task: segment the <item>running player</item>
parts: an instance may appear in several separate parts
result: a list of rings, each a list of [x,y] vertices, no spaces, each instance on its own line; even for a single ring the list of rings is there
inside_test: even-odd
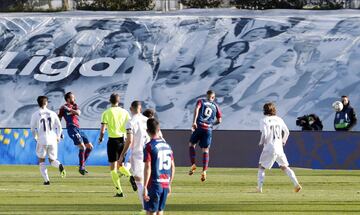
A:
[[[147,122],[148,118],[141,113],[142,109],[141,102],[139,101],[133,101],[131,105],[130,109],[132,116],[126,126],[127,133],[127,137],[125,145],[120,157],[120,160],[123,160],[128,149],[130,146],[132,153],[130,159],[131,166],[133,175],[138,189],[138,195],[144,209],[143,200],[143,183],[144,169],[143,154],[143,150],[145,145],[150,139],[146,131],[147,127]]]
[[[47,108],[48,102],[48,98],[45,96],[40,96],[37,98],[37,102],[40,108],[40,109],[33,114],[31,118],[31,130],[34,137],[37,143],[36,150],[36,154],[38,158],[39,162],[40,171],[42,176],[44,180],[44,185],[50,185],[49,177],[47,171],[45,160],[46,155],[48,155],[49,161],[52,166],[58,168],[60,172],[61,177],[65,177],[66,173],[64,167],[57,159],[58,144],[60,137],[62,133],[62,129],[60,121],[56,113],[48,109]]]
[[[79,148],[79,172],[82,176],[88,173],[85,167],[85,163],[89,156],[93,148],[92,144],[88,139],[86,135],[80,130],[79,125],[79,117],[81,112],[78,108],[77,104],[75,102],[75,96],[71,91],[65,94],[64,98],[66,102],[60,109],[58,115],[61,121],[63,116],[66,122],[67,130],[69,136],[73,141],[75,145]]]
[[[190,160],[192,165],[188,175],[193,175],[196,169],[195,158],[196,157],[195,148],[196,144],[199,143],[199,145],[202,149],[203,155],[203,170],[201,176],[201,181],[206,181],[206,172],[208,168],[209,158],[209,149],[211,144],[212,138],[212,129],[213,125],[221,124],[222,117],[221,112],[217,104],[214,102],[215,98],[215,92],[210,89],[207,93],[207,99],[198,99],[195,110],[192,128],[193,132],[190,139],[189,144],[189,148]]]
[[[120,182],[120,178],[117,172],[119,170],[121,174],[130,177],[130,182],[135,192],[137,189],[134,177],[131,174],[128,169],[123,166],[124,159],[121,160],[119,159],[124,147],[124,140],[126,132],[126,123],[130,120],[130,116],[128,112],[124,109],[118,106],[120,101],[120,95],[113,93],[110,98],[111,107],[104,111],[102,115],[101,122],[101,127],[99,141],[99,145],[103,140],[106,127],[108,132],[107,152],[108,156],[108,160],[110,164],[110,169],[111,177],[117,192],[114,197],[124,197]]]
[[[159,137],[160,123],[155,119],[149,119],[147,122],[147,131],[151,139],[150,142],[146,144],[144,151],[144,160],[145,164],[144,175],[144,190],[143,194],[145,210],[146,210],[148,215],[162,215],[165,208],[167,197],[171,192],[171,188],[170,186],[173,180],[175,172],[175,166],[174,162],[173,153],[169,145],[163,139]]]
[[[261,139],[259,145],[263,145],[263,150],[260,157],[259,161],[258,178],[258,184],[257,191],[261,193],[265,176],[265,169],[270,169],[276,161],[280,167],[289,177],[293,183],[295,188],[294,191],[299,192],[302,188],[299,183],[293,170],[289,168],[289,164],[286,156],[284,152],[283,147],[285,145],[289,135],[289,131],[286,125],[282,119],[276,115],[276,106],[272,103],[266,103],[263,107],[263,112],[265,116],[260,122]]]

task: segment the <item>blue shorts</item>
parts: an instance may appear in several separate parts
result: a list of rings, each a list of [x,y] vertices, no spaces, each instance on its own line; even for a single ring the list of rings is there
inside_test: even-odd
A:
[[[168,188],[163,188],[159,185],[155,185],[157,186],[151,186],[148,190],[148,195],[150,198],[150,200],[148,202],[144,201],[144,209],[147,211],[154,212],[163,211],[165,208],[165,206],[169,190]]]
[[[89,143],[89,141],[87,137],[79,128],[75,127],[69,127],[71,128],[67,128],[68,133],[69,137],[73,140],[74,144],[74,145],[78,145],[82,143],[87,144]]]
[[[210,129],[197,128],[192,134],[189,142],[193,144],[197,144],[199,141],[199,146],[202,148],[209,148],[211,144],[212,138],[212,130]]]

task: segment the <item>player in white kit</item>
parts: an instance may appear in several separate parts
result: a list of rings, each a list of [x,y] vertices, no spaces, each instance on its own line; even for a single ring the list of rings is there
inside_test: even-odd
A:
[[[129,120],[126,126],[127,132],[127,137],[125,145],[122,153],[119,160],[123,159],[130,146],[131,150],[131,155],[130,160],[133,177],[134,176],[136,184],[138,188],[138,196],[143,205],[143,187],[144,167],[143,156],[144,158],[143,150],[146,143],[150,141],[150,139],[147,133],[147,122],[148,118],[143,115],[141,111],[142,111],[141,101],[133,101],[131,105],[130,110],[132,115],[131,120]]]
[[[284,144],[285,145],[289,135],[289,131],[286,125],[282,119],[276,115],[276,106],[272,103],[266,103],[263,107],[263,111],[265,116],[260,122],[261,139],[259,145],[263,145],[263,150],[261,154],[259,162],[258,177],[258,184],[257,191],[261,193],[264,180],[265,176],[265,169],[271,169],[273,165],[276,161],[280,167],[289,177],[293,183],[295,188],[294,189],[295,192],[299,192],[302,188],[299,183],[293,170],[289,168],[289,164],[283,149]]]
[[[34,113],[31,118],[31,130],[34,137],[37,143],[36,150],[36,154],[38,158],[39,162],[40,171],[42,176],[44,180],[44,185],[50,185],[49,177],[47,171],[45,160],[46,156],[48,156],[50,164],[54,167],[58,168],[60,172],[61,177],[65,177],[66,173],[64,167],[57,159],[58,144],[60,137],[62,133],[62,129],[60,121],[57,114],[51,110],[47,109],[48,102],[48,98],[45,96],[38,96],[37,101],[40,109]]]

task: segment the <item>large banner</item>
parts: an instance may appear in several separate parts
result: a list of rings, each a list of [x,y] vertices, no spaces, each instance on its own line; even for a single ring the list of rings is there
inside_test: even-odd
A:
[[[297,12],[295,16],[283,15],[276,15],[277,11],[273,11],[271,16],[262,15],[225,17],[211,16],[140,16],[136,18],[100,18],[93,16],[74,18],[58,15],[54,17],[0,17],[0,127],[29,127],[31,113],[37,109],[36,96],[44,94],[50,98],[50,108],[57,111],[64,102],[63,96],[66,91],[73,91],[82,112],[80,123],[82,127],[93,128],[99,127],[101,114],[109,105],[108,98],[111,93],[116,92],[121,93],[121,103],[127,110],[132,100],[142,100],[145,107],[155,108],[164,129],[188,129],[191,125],[192,115],[196,100],[204,96],[208,89],[214,89],[217,95],[216,100],[222,110],[224,117],[219,129],[232,130],[257,130],[259,120],[262,116],[262,104],[267,101],[276,102],[279,115],[283,117],[291,129],[296,129],[295,121],[298,116],[311,113],[319,115],[324,124],[324,130],[333,130],[334,113],[330,105],[342,95],[348,95],[354,108],[360,107],[360,14],[350,11],[346,15],[328,16],[323,13],[308,15]]]

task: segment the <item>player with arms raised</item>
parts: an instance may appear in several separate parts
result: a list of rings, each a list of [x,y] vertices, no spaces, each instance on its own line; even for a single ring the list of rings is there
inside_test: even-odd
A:
[[[149,143],[146,144],[144,151],[144,160],[145,164],[144,173],[144,190],[143,194],[145,210],[146,210],[148,215],[162,215],[165,208],[167,197],[171,192],[170,186],[173,180],[175,172],[175,166],[174,162],[173,153],[169,145],[165,141],[165,140],[159,137],[160,126],[159,122],[155,119],[148,119],[147,124],[147,131],[151,139]]]
[[[50,185],[50,182],[45,162],[46,155],[48,155],[50,164],[54,167],[58,168],[60,172],[61,177],[65,177],[66,173],[64,168],[62,164],[57,160],[57,155],[58,149],[57,145],[60,139],[61,134],[62,130],[61,124],[58,117],[56,113],[48,109],[47,108],[48,102],[48,98],[45,96],[40,96],[36,99],[40,109],[34,113],[31,118],[31,130],[34,137],[37,143],[36,150],[36,154],[39,160],[39,165],[41,174],[44,180],[44,185]]]
[[[261,154],[259,162],[258,177],[258,184],[257,191],[261,193],[265,176],[265,169],[270,169],[276,161],[280,167],[289,177],[293,183],[295,188],[294,191],[299,192],[302,188],[299,183],[293,170],[289,168],[289,164],[286,156],[284,152],[283,147],[285,145],[289,135],[289,131],[286,125],[282,119],[276,115],[276,106],[272,103],[266,103],[263,107],[263,112],[265,116],[260,122],[261,139],[259,145],[263,145],[263,150]]]
[[[86,135],[80,130],[79,121],[79,117],[81,112],[78,108],[77,104],[75,102],[75,95],[71,92],[67,92],[64,97],[66,104],[61,107],[58,115],[61,121],[63,116],[66,122],[67,130],[69,136],[73,141],[75,145],[79,148],[79,172],[82,176],[88,173],[85,167],[85,163],[89,156],[92,150],[93,146],[89,141]]]
[[[207,93],[207,99],[198,99],[195,110],[192,128],[193,132],[190,139],[189,144],[189,148],[190,160],[192,165],[188,175],[193,175],[196,169],[195,158],[196,157],[195,148],[196,144],[199,143],[199,145],[202,149],[203,155],[203,170],[201,176],[201,181],[206,181],[206,172],[208,168],[209,158],[209,149],[211,144],[212,138],[212,129],[213,125],[221,124],[222,117],[221,112],[217,104],[214,102],[215,98],[215,92],[210,89]]]

